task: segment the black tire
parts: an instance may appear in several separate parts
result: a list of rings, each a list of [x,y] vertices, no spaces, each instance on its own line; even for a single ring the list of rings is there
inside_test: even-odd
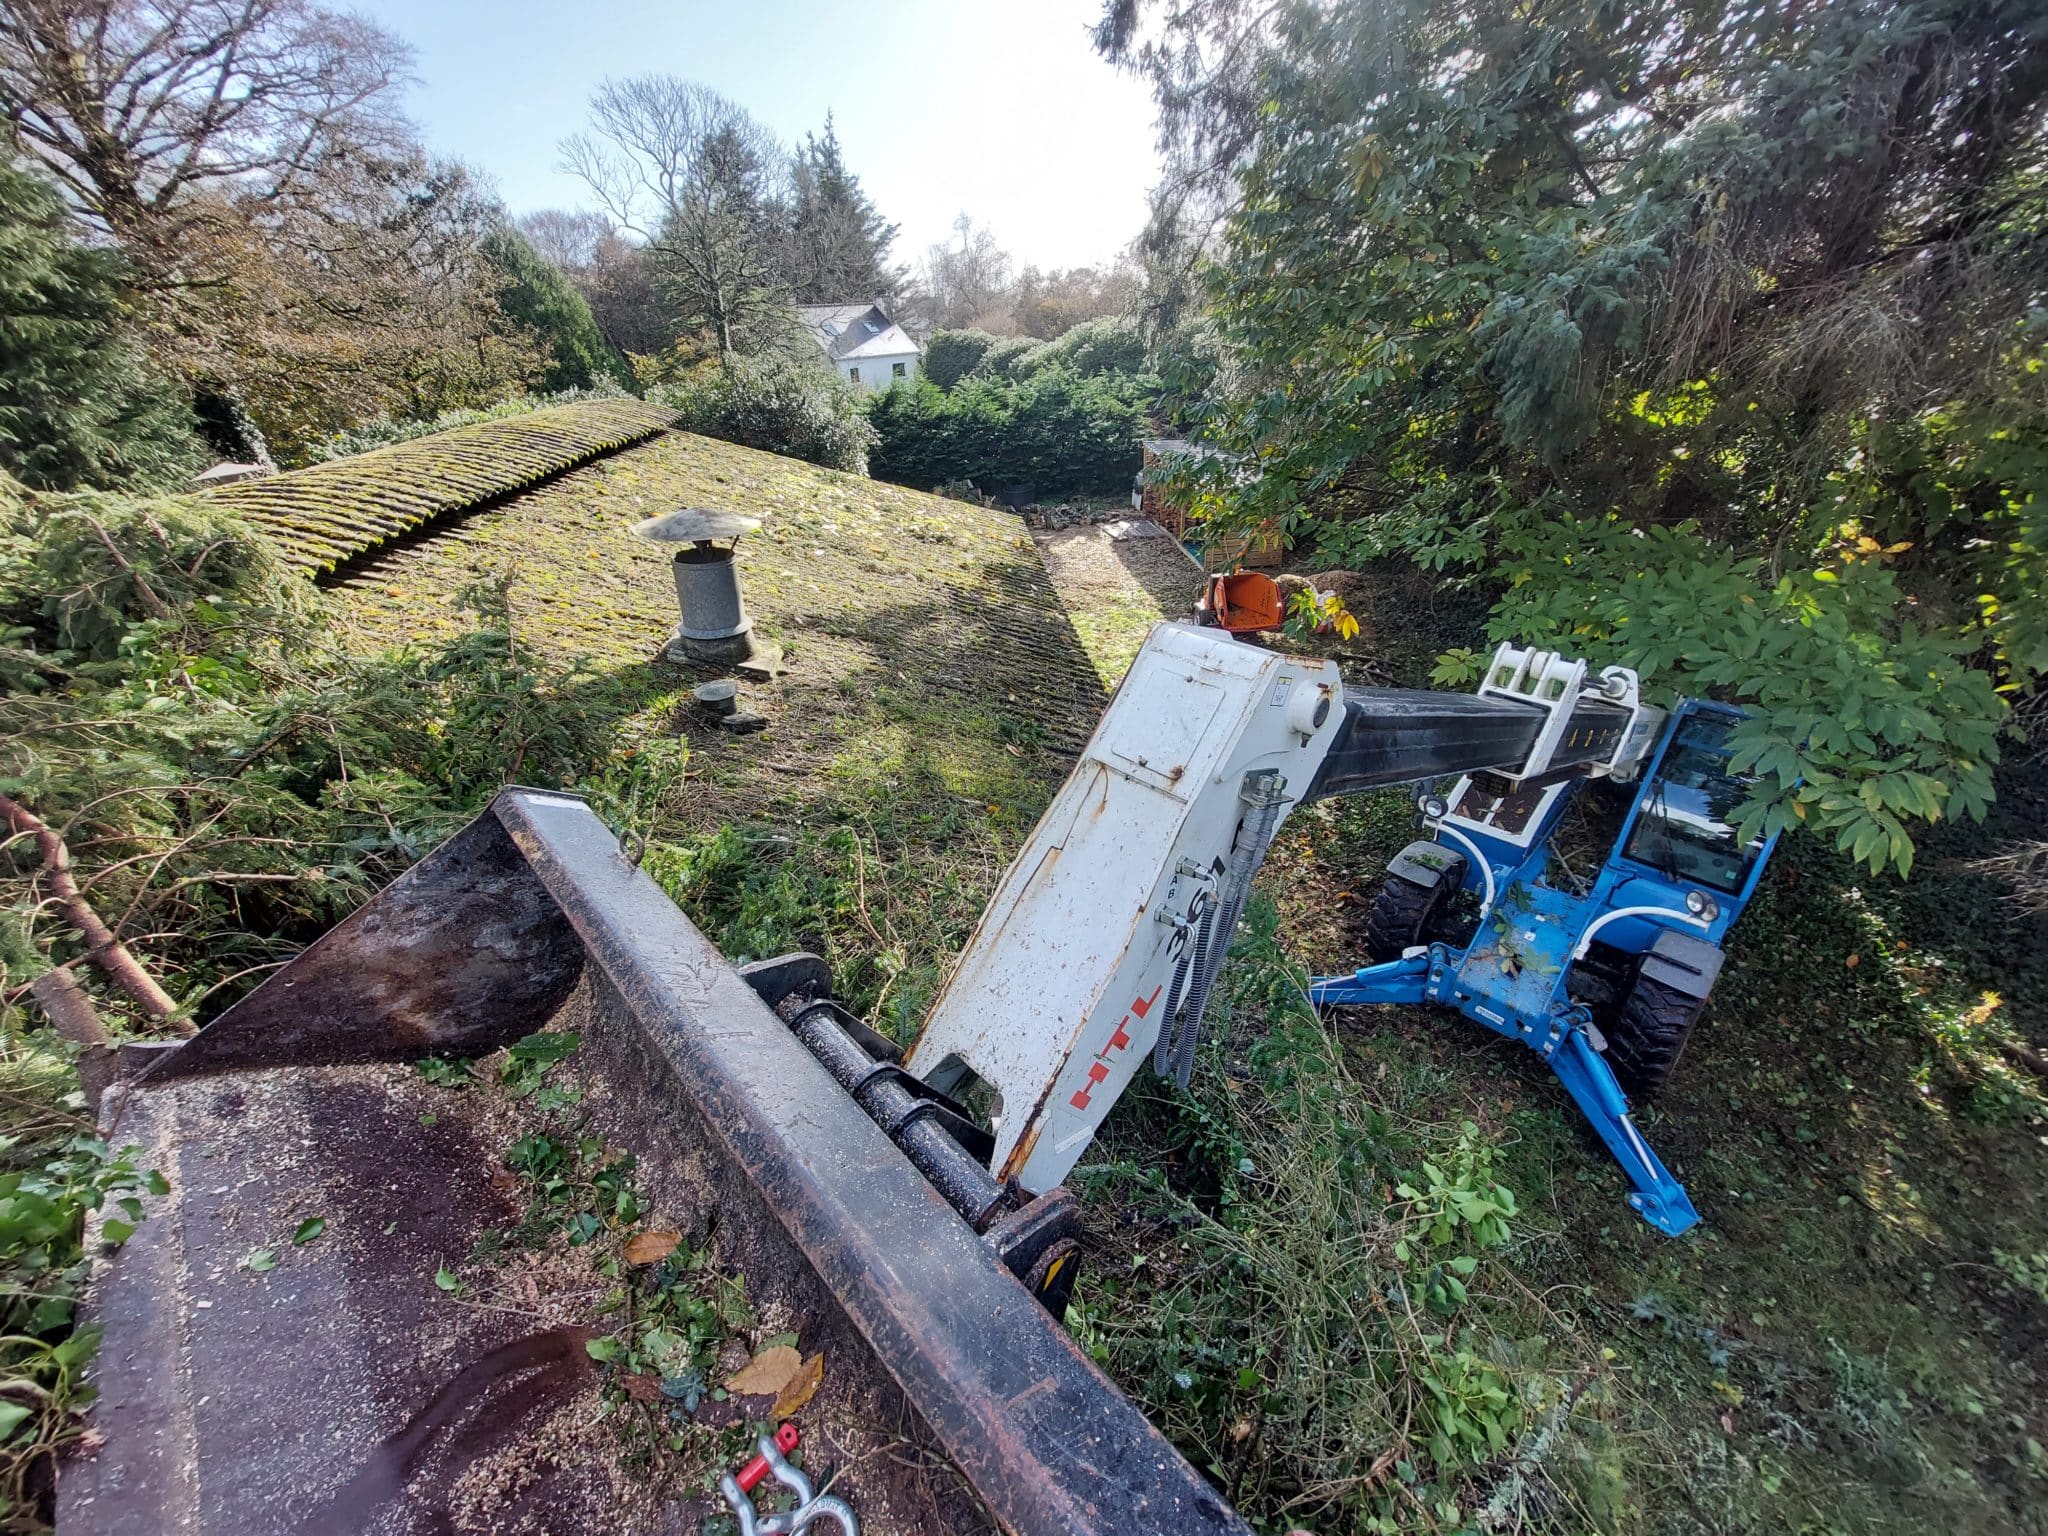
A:
[[[1446,879],[1429,886],[1420,885],[1401,876],[1389,874],[1376,895],[1366,923],[1366,948],[1369,959],[1375,964],[1397,959],[1409,948],[1430,943],[1441,923],[1455,886]]]
[[[1661,1089],[1672,1075],[1706,1001],[1639,974],[1633,980],[1607,1034],[1606,1060],[1624,1092],[1632,1099],[1644,1099]]]

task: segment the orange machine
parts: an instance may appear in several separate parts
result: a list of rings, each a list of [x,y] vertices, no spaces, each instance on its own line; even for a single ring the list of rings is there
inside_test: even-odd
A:
[[[1237,634],[1279,630],[1284,625],[1285,613],[1278,586],[1269,575],[1241,570],[1211,576],[1200,610],[1200,621]]]

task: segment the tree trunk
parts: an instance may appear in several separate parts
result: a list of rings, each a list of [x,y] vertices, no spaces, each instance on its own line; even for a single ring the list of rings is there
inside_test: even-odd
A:
[[[81,892],[71,872],[70,851],[60,836],[39,817],[5,794],[0,794],[0,813],[12,834],[32,837],[60,909],[88,944],[88,955],[147,1015],[187,1036],[196,1032],[190,1021],[174,1020],[177,1003],[166,993],[98,915]]]

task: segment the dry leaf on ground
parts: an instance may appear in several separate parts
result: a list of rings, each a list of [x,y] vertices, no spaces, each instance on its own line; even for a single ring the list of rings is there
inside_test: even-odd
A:
[[[680,1234],[672,1231],[648,1231],[636,1235],[625,1244],[624,1254],[628,1262],[637,1266],[651,1265],[669,1256],[680,1245]]]
[[[821,1386],[823,1371],[823,1358],[821,1353],[811,1356],[782,1388],[769,1416],[771,1420],[779,1420],[792,1415],[809,1403]]]
[[[726,1382],[728,1392],[743,1395],[781,1394],[803,1366],[802,1358],[797,1350],[784,1344],[764,1350]]]

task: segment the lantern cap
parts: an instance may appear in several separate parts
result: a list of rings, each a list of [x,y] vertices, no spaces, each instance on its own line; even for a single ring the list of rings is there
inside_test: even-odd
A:
[[[762,525],[758,518],[726,510],[686,507],[636,523],[631,531],[640,538],[657,543],[687,543],[733,538],[758,530]]]

